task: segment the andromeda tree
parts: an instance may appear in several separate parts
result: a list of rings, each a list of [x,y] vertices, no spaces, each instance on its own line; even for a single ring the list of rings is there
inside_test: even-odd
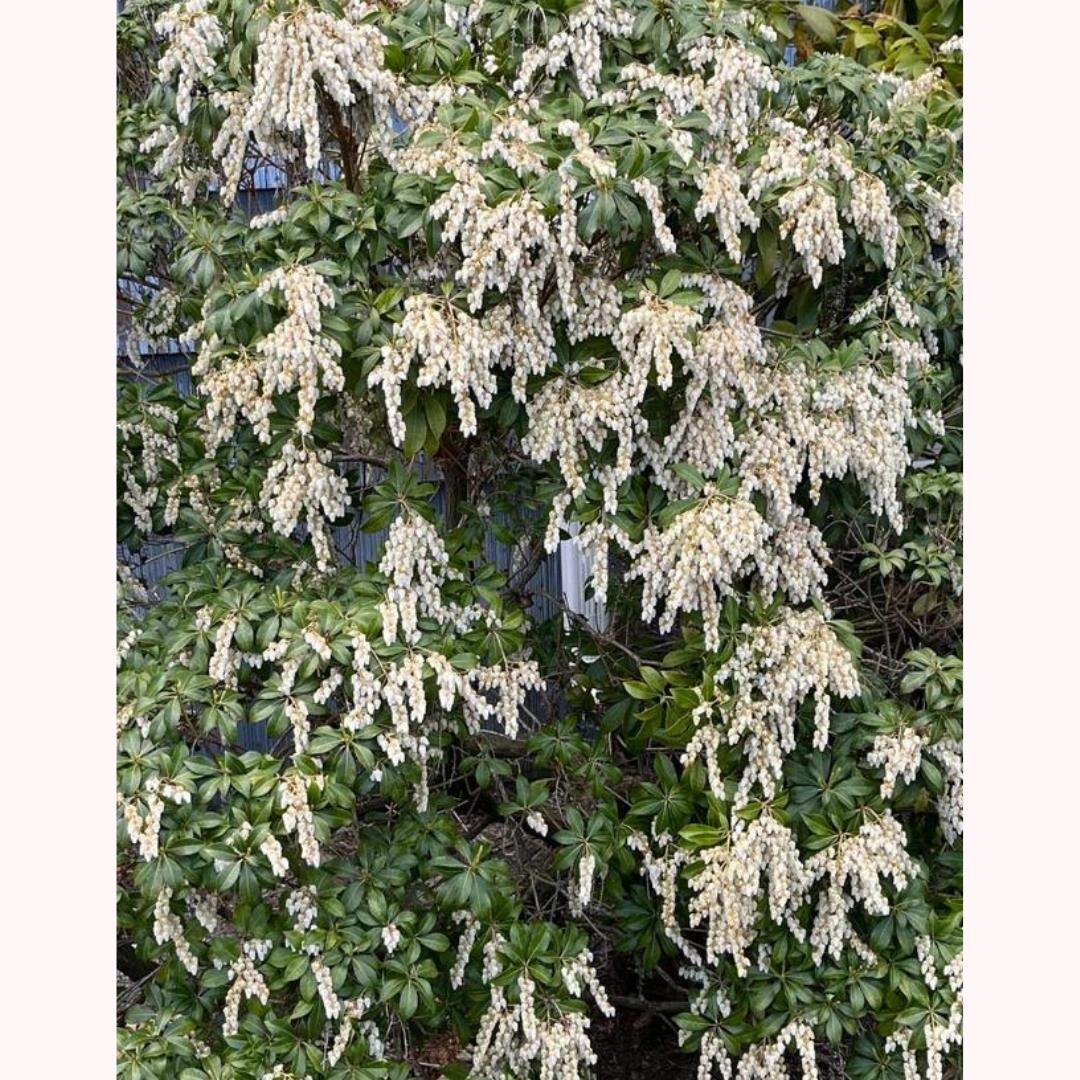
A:
[[[685,1053],[698,1078],[942,1077],[958,1070],[962,1018],[961,473],[961,5],[945,0],[822,8],[777,0],[384,0],[128,0],[118,16],[118,263],[128,355],[118,362],[118,835],[119,1075],[130,1078],[575,1078],[631,1075],[596,1047],[630,1016]],[[536,571],[570,538],[589,571],[590,618],[542,591]],[[161,550],[181,553],[181,567],[160,580],[150,571]],[[254,176],[278,176],[271,202],[259,203]],[[372,535],[373,559],[354,558],[360,533]]]

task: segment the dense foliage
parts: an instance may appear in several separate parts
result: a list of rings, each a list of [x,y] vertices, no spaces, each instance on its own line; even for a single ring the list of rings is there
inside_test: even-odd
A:
[[[961,324],[961,11],[953,0],[815,7],[777,0],[487,0],[366,4],[333,0],[128,0],[118,16],[118,268],[127,354],[118,366],[118,836],[119,1076],[201,1078],[631,1076],[617,1057],[597,1064],[596,1031],[643,1015],[707,1077],[940,1077],[958,1070],[962,1011]],[[537,568],[571,536],[591,571],[589,617],[538,591]],[[150,570],[164,549],[182,552],[182,567],[158,581]],[[353,564],[359,532],[382,538],[376,560]],[[257,171],[282,177],[270,205],[257,202]]]

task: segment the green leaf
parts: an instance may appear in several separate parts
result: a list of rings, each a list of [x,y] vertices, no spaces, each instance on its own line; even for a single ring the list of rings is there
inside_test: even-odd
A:
[[[446,412],[439,398],[433,394],[424,398],[424,410],[428,429],[436,442],[440,440],[447,424]]]
[[[679,830],[679,836],[693,847],[706,848],[714,847],[723,842],[725,835],[725,831],[714,827],[698,824],[690,824]]]
[[[673,465],[672,469],[679,477],[687,482],[696,490],[701,491],[706,487],[707,481],[700,471],[687,463],[680,462]]]
[[[838,18],[831,12],[825,9],[804,3],[798,7],[798,13],[816,37],[827,44],[835,44]]]
[[[410,458],[415,457],[423,447],[427,437],[427,422],[424,413],[418,409],[414,409],[404,416],[406,431],[403,450],[406,456]]]

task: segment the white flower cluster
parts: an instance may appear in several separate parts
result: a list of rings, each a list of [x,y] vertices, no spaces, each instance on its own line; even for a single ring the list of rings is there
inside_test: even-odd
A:
[[[286,901],[286,911],[293,919],[293,929],[299,932],[307,932],[314,924],[318,913],[316,892],[312,886],[303,886],[291,891]]]
[[[142,632],[139,627],[135,627],[126,633],[117,645],[116,656],[116,667],[119,669],[129,654],[132,648],[140,636]]]
[[[536,1076],[541,1080],[585,1080],[589,1069],[597,1060],[588,1038],[589,1018],[582,1013],[561,1010],[555,1002],[547,1002],[545,1016],[537,1013],[536,986],[528,974],[522,972],[517,981],[519,1004],[510,1005],[505,987],[492,986],[489,1006],[481,1020],[473,1046],[471,1076],[479,1080],[523,1080]],[[584,986],[588,986],[602,1012],[611,1016],[613,1011],[586,955],[574,959],[561,970],[569,992],[578,997]],[[484,976],[497,974],[493,967]]]
[[[952,261],[958,273],[962,272],[963,258],[963,182],[955,182],[944,197],[927,187],[924,192],[928,200],[927,227],[931,234],[943,243],[947,255]]]
[[[392,955],[400,942],[402,935],[400,929],[395,925],[391,923],[383,927],[381,931],[381,939],[388,955]]]
[[[632,833],[627,845],[642,855],[641,871],[661,899],[660,917],[666,935],[694,966],[681,973],[706,985],[709,979],[702,963],[718,964],[723,956],[730,956],[740,976],[746,977],[755,963],[749,953],[757,937],[763,899],[771,920],[786,927],[798,941],[806,940],[807,932],[799,921],[799,910],[810,898],[815,884],[825,878],[809,937],[816,964],[827,954],[836,961],[847,943],[867,962],[875,962],[874,954],[855,935],[848,916],[857,901],[871,914],[888,915],[891,906],[879,880],[888,876],[899,890],[905,887],[918,868],[905,850],[902,826],[888,813],[866,822],[855,836],[845,836],[803,863],[794,833],[767,811],[749,823],[738,818],[723,842],[695,853],[675,845],[667,833],[656,836],[657,854],[643,834]],[[740,1061],[736,1077],[748,1080],[786,1080],[785,1051],[792,1043],[800,1056],[805,1076],[816,1076],[812,1030],[797,1021],[783,1030],[774,1042],[755,1045]],[[683,934],[677,910],[683,868],[691,861],[702,865],[689,879],[688,917],[690,927],[707,927],[705,959]],[[732,1076],[732,1064],[722,1043],[715,1038],[702,1038],[698,1077],[710,1080],[715,1067],[726,1080]],[[725,1016],[731,1007],[722,993],[716,1002]],[[962,961],[951,970],[962,986]],[[697,1011],[706,998],[705,990],[695,1000]],[[962,1004],[953,1011],[959,1017]]]
[[[813,285],[818,288],[821,284],[824,265],[840,263],[844,254],[844,239],[838,216],[836,198],[818,182],[805,182],[785,193],[779,200],[778,209],[784,217],[780,227],[780,235],[782,239],[791,234],[795,250],[802,256]]]
[[[316,170],[322,163],[321,93],[337,108],[347,109],[357,103],[357,88],[368,96],[374,118],[375,140],[385,148],[392,141],[395,114],[414,122],[447,96],[447,87],[412,87],[389,71],[384,64],[385,35],[364,20],[373,9],[369,4],[349,3],[342,18],[306,0],[272,17],[256,42],[254,85],[251,89],[212,93],[213,103],[227,114],[212,150],[222,165],[221,197],[227,206],[235,197],[249,139],[253,137],[265,155],[278,160],[295,157],[294,138],[303,141],[305,167]],[[216,67],[214,56],[225,40],[219,23],[206,11],[208,0],[184,0],[165,12],[156,27],[169,40],[159,68],[159,79],[168,83],[178,70],[177,113],[180,124],[188,123],[193,86],[212,77]],[[154,171],[161,173],[178,166],[183,150],[183,136],[164,130],[146,150],[166,146]],[[209,177],[200,172],[180,178],[188,188]]]
[[[180,295],[170,289],[164,288],[155,292],[143,306],[132,314],[125,342],[125,351],[130,362],[137,368],[145,366],[140,346],[149,346],[151,351],[159,352],[164,350],[175,328],[180,309]]]
[[[705,36],[694,41],[685,51],[691,68],[698,73],[711,71],[703,83],[700,106],[709,118],[709,133],[724,153],[740,152],[748,146],[752,125],[760,115],[762,93],[779,91],[779,83],[768,64],[753,50],[733,39]]]
[[[320,397],[339,392],[344,388],[344,378],[338,359],[342,353],[340,345],[322,332],[322,309],[334,307],[334,292],[323,277],[309,266],[294,265],[276,268],[260,282],[255,294],[261,298],[280,291],[285,301],[287,314],[266,337],[258,342],[255,352],[264,360],[260,376],[265,397],[298,391],[299,407],[296,430],[303,435],[310,434],[314,419],[316,403]],[[262,441],[266,441],[270,432],[257,421],[253,426]]]
[[[268,471],[260,493],[260,504],[268,513],[274,530],[283,536],[291,535],[304,515],[315,551],[318,569],[326,571],[334,564],[327,522],[341,516],[348,504],[347,481],[332,467],[330,450],[304,446],[301,442],[295,440],[286,443]]]
[[[724,497],[712,486],[703,492],[703,498],[694,506],[678,515],[665,530],[651,524],[646,530],[639,554],[626,576],[643,580],[642,616],[647,622],[656,618],[658,607],[664,606],[658,625],[663,634],[671,629],[679,610],[702,612],[706,650],[715,651],[720,647],[719,625],[723,598],[734,593],[736,581],[756,568],[767,572],[771,559],[765,543],[771,531],[748,497]]]
[[[928,1014],[922,1031],[925,1043],[925,1075],[920,1070],[917,1052],[910,1045],[912,1033],[910,1029],[899,1028],[885,1039],[885,1049],[887,1053],[901,1052],[905,1080],[940,1080],[944,1079],[944,1056],[952,1045],[959,1045],[962,1041],[963,1007],[963,952],[956,955],[945,968],[944,973],[953,997],[947,1021],[943,1025],[932,1012]],[[936,985],[937,978],[935,967],[934,981]]]
[[[938,982],[937,968],[933,953],[933,939],[928,935],[920,935],[916,940],[916,954],[920,963],[920,967],[924,981],[930,990],[937,990]]]
[[[572,62],[579,90],[586,100],[595,97],[601,73],[601,35],[614,36],[628,36],[634,26],[634,15],[620,6],[615,0],[585,0],[569,14],[566,29],[555,34],[542,46],[535,46],[527,50],[521,58],[518,75],[513,85],[514,92],[520,94],[528,90],[536,72],[543,68],[550,79],[565,67],[568,59]]]
[[[455,961],[450,972],[450,984],[452,989],[460,989],[464,982],[465,973],[471,953],[480,929],[480,923],[471,913],[465,910],[454,911],[452,917],[454,922],[464,923],[457,947]]]
[[[694,211],[696,220],[701,221],[711,214],[715,216],[721,239],[731,259],[736,262],[742,262],[740,235],[743,226],[755,232],[759,225],[759,218],[742,192],[739,174],[733,166],[721,162],[706,167],[695,179],[702,194]]]
[[[324,278],[309,266],[297,265],[275,268],[260,281],[255,294],[261,299],[279,292],[285,299],[286,316],[251,350],[241,347],[234,356],[224,351],[215,335],[205,339],[192,369],[200,393],[208,399],[201,423],[210,453],[232,436],[239,417],[246,419],[261,442],[271,442],[270,420],[274,412],[274,395],[298,392],[299,411],[295,429],[302,435],[310,434],[319,398],[342,391],[345,382],[338,360],[342,351],[336,341],[322,333],[322,310],[334,306],[334,292]]]
[[[913,728],[905,727],[893,734],[882,734],[875,737],[872,749],[867,757],[867,764],[883,768],[884,772],[880,790],[881,797],[885,799],[892,796],[897,779],[901,778],[907,783],[913,783],[921,762],[923,751],[928,740]]]
[[[698,728],[683,754],[684,764],[704,757],[713,793],[723,799],[724,787],[715,758],[721,744],[735,745],[742,740],[747,762],[733,801],[737,809],[747,804],[755,784],[760,787],[763,799],[774,798],[782,773],[784,754],[795,750],[795,726],[799,704],[812,693],[815,698],[814,748],[821,749],[827,744],[832,693],[847,699],[858,695],[859,685],[855,663],[820,612],[813,608],[801,612],[786,608],[777,621],[760,627],[743,627],[744,639],[716,675],[717,685],[730,681],[734,688],[732,699],[705,701],[693,711]],[[708,722],[719,706],[726,728],[725,732]]]
[[[414,652],[387,671],[382,693],[390,712],[391,730],[379,734],[378,743],[392,765],[402,765],[409,755],[425,766],[429,743],[424,724],[427,706],[423,682],[424,657]],[[426,768],[424,787],[417,801],[421,808],[426,802]]]
[[[341,1009],[341,1023],[333,1044],[326,1055],[326,1063],[332,1068],[338,1063],[348,1046],[355,1026],[361,1036],[367,1039],[369,1053],[372,1058],[378,1059],[384,1056],[384,1046],[377,1027],[373,1021],[361,1019],[372,1003],[363,994],[359,998],[346,1002]]]
[[[407,507],[392,523],[379,565],[379,571],[390,579],[385,598],[380,604],[383,640],[389,645],[400,639],[403,644],[416,644],[421,639],[420,618],[433,619],[442,625],[463,630],[480,616],[480,610],[446,603],[441,597],[441,589],[445,582],[461,577],[449,564],[449,555],[435,526],[420,514]]]
[[[762,93],[779,91],[779,83],[763,59],[740,42],[731,39],[702,37],[687,50],[687,58],[694,73],[684,76],[659,72],[654,65],[631,64],[621,69],[620,80],[624,88],[607,92],[603,97],[604,103],[615,104],[640,98],[651,91],[658,91],[657,120],[671,135],[677,131],[674,125],[677,120],[694,111],[704,112],[709,121],[707,131],[712,140],[704,155],[726,161],[748,147],[752,126],[760,115]],[[686,161],[686,144],[683,140],[681,157]]]
[[[463,259],[455,277],[466,289],[469,309],[476,312],[482,306],[485,292],[492,289],[504,295],[516,287],[525,315],[539,317],[541,292],[548,269],[554,259],[557,248],[540,202],[527,192],[512,196],[493,207],[486,205],[481,188],[483,181],[479,172],[473,169],[430,207],[431,218],[444,221],[443,238],[446,243],[459,240]]]
[[[873,952],[858,938],[850,921],[850,913],[858,901],[868,914],[886,916],[892,907],[881,885],[881,878],[889,877],[899,891],[918,873],[918,866],[906,851],[903,827],[887,810],[878,818],[865,822],[855,835],[843,837],[836,843],[812,856],[805,865],[816,880],[827,879],[827,884],[819,899],[810,938],[815,963],[821,963],[825,955],[837,961],[847,943],[869,963],[877,962]]]
[[[945,782],[945,790],[939,797],[936,804],[940,820],[947,842],[953,845],[963,832],[963,765],[961,744],[954,740],[943,739],[927,747],[925,752],[936,760],[943,771]]]
[[[895,266],[900,227],[890,201],[887,188],[881,179],[864,173],[858,173],[851,182],[851,198],[848,216],[858,233],[882,247],[886,267],[891,268]]]
[[[322,309],[334,305],[334,293],[323,277],[307,265],[275,268],[260,282],[255,295],[263,297],[280,292],[285,301],[286,315],[252,350],[242,347],[231,353],[214,334],[204,340],[192,369],[200,393],[208,399],[200,423],[211,453],[233,436],[238,418],[243,416],[261,442],[270,443],[275,395],[296,391],[299,405],[294,438],[287,442],[270,466],[260,494],[260,507],[269,515],[274,531],[287,536],[295,530],[302,516],[306,519],[320,571],[331,568],[333,557],[326,522],[341,515],[348,503],[346,480],[333,468],[329,450],[307,446],[319,398],[341,392],[345,381],[338,361],[341,346],[322,332]],[[259,528],[257,519],[246,513],[235,524],[246,531]]]
[[[155,905],[153,931],[155,940],[160,944],[173,943],[178,959],[191,975],[196,975],[198,971],[198,961],[184,936],[182,922],[171,910],[170,901],[174,891],[168,887],[162,887],[159,892]]]
[[[802,1021],[792,1021],[783,1028],[771,1042],[760,1043],[750,1048],[740,1060],[735,1080],[788,1080],[791,1074],[786,1063],[786,1057],[789,1046],[794,1048],[799,1058],[802,1080],[818,1080],[819,1074],[816,1061],[814,1032],[810,1025]]]
[[[805,931],[797,920],[797,911],[806,898],[813,878],[801,861],[795,835],[767,812],[748,824],[737,820],[727,843],[716,845],[700,853],[703,867],[688,883],[693,894],[689,901],[690,927],[707,925],[706,958],[710,964],[718,964],[725,953],[731,957],[740,976],[746,976],[752,964],[749,951],[757,935],[760,899],[767,896],[769,915],[776,924],[785,924],[799,941],[805,939]]]
[[[583,493],[589,478],[588,450],[600,451],[611,432],[618,440],[617,463],[600,476],[609,505],[617,501],[617,487],[631,472],[635,432],[640,425],[640,418],[627,392],[628,380],[616,375],[593,387],[584,386],[572,378],[560,376],[550,380],[528,402],[529,429],[522,441],[522,449],[538,464],[555,457],[568,490],[556,499],[545,536],[546,550],[553,551],[559,545],[559,528],[565,525],[564,515],[574,497]]]
[[[444,20],[447,26],[455,31],[467,40],[471,40],[472,27],[480,18],[486,0],[460,0],[460,2],[450,2],[444,3]]]
[[[232,640],[240,619],[235,613],[226,617],[218,626],[214,635],[214,648],[208,663],[208,675],[214,682],[235,683],[235,673],[239,667],[242,658],[232,651]]]
[[[265,1005],[269,999],[269,989],[264,978],[256,966],[255,961],[266,958],[260,942],[245,942],[242,955],[231,966],[232,980],[226,995],[224,1006],[223,1035],[227,1038],[237,1035],[239,1028],[239,1009],[243,998],[255,998]]]
[[[328,964],[318,955],[312,955],[310,962],[311,970],[315,980],[316,987],[325,1012],[329,1019],[336,1019],[341,1015],[342,1003],[333,986],[333,976]]]
[[[124,485],[123,498],[134,514],[136,526],[144,532],[152,532],[152,511],[158,500],[163,464],[168,463],[179,468],[180,448],[176,432],[177,414],[161,403],[140,402],[140,414],[135,418],[117,420],[117,430],[120,441],[118,452],[118,465]]]
[[[696,948],[683,936],[677,912],[679,873],[681,869],[690,859],[690,853],[673,845],[671,836],[665,832],[655,838],[660,851],[659,855],[654,853],[647,837],[640,832],[633,832],[627,839],[628,848],[639,853],[643,859],[639,872],[648,879],[653,889],[661,899],[660,917],[666,935],[682,952],[693,965],[700,967],[703,963],[703,958]]]
[[[895,262],[900,227],[883,181],[866,173],[856,172],[845,144],[829,135],[826,129],[808,130],[786,119],[775,117],[770,122],[772,138],[750,178],[748,197],[752,203],[770,189],[790,185],[777,204],[782,217],[781,238],[791,234],[795,250],[801,255],[815,288],[820,286],[824,266],[839,263],[844,256],[844,239],[837,200],[831,189],[845,182],[851,191],[850,206],[844,213],[858,234],[882,247],[886,265],[891,268]]]
[[[301,4],[294,10],[277,16],[269,23],[259,41],[253,93],[246,122],[262,143],[278,131],[303,135],[307,168],[316,169],[322,159],[316,81],[317,75],[326,94],[341,106],[350,106],[355,100],[354,83],[370,94],[393,94],[395,83],[383,64],[384,37],[377,28],[337,17],[312,5]]]
[[[540,174],[544,167],[544,160],[535,148],[543,143],[538,129],[521,115],[512,111],[493,122],[491,133],[480,151],[480,160],[501,159],[514,173],[523,178],[530,174]]]
[[[566,987],[573,996],[583,998],[585,988],[589,991],[602,1015],[609,1018],[615,1016],[615,1010],[610,1001],[593,965],[593,955],[589,950],[585,949],[560,968],[561,977]]]
[[[209,934],[215,934],[220,921],[218,913],[218,900],[216,894],[196,892],[187,896],[187,905],[190,913]]]
[[[448,302],[426,294],[416,294],[405,299],[405,318],[395,327],[392,340],[382,347],[380,364],[368,376],[369,387],[382,385],[391,435],[397,445],[404,443],[406,431],[401,411],[401,388],[407,379],[414,360],[419,360],[416,386],[449,386],[457,408],[461,432],[465,436],[475,435],[477,430],[476,403],[485,408],[490,404],[497,387],[494,369],[509,344],[506,327],[493,318],[477,319],[459,310]]]
[[[215,55],[224,45],[224,35],[216,17],[208,12],[209,0],[182,0],[162,14],[155,23],[155,31],[167,39],[168,44],[159,61],[158,78],[167,83],[175,73],[179,72],[176,96],[176,111],[179,122],[186,125],[190,114],[193,89],[197,83],[208,79],[214,74],[216,67]]]
[[[943,88],[946,84],[939,69],[931,67],[915,78],[902,78],[894,77],[887,81],[896,87],[889,104],[891,112],[922,102],[931,94],[937,90]]]
[[[282,823],[287,835],[296,832],[303,858],[310,866],[319,867],[321,852],[315,829],[314,816],[308,801],[308,788],[310,783],[322,788],[324,778],[320,773],[311,778],[294,769],[290,769],[281,778],[278,786],[280,802],[283,809]]]
[[[655,239],[661,252],[668,254],[674,253],[676,249],[676,239],[667,224],[663,207],[661,194],[654,182],[646,178],[642,177],[634,180],[632,184],[634,191],[643,199],[652,219]]]
[[[310,624],[301,635],[323,670],[330,666],[311,699],[324,698],[347,682],[352,694],[346,700],[342,726],[353,732],[375,723],[380,706],[386,705],[390,722],[376,737],[390,764],[399,765],[410,759],[421,766],[421,781],[415,797],[421,809],[426,805],[426,771],[431,731],[449,725],[449,713],[459,701],[464,724],[474,733],[493,720],[511,739],[517,735],[519,714],[529,690],[543,687],[537,662],[511,655],[496,665],[457,670],[444,655],[418,648],[420,620],[435,619],[464,633],[482,619],[492,626],[493,616],[479,607],[444,604],[438,593],[451,575],[447,555],[433,526],[409,509],[396,520],[381,568],[392,580],[382,607],[384,637],[388,645],[402,640],[410,649],[389,663],[377,658],[368,639],[356,629],[349,634],[350,654],[338,664],[331,641]],[[282,638],[248,661],[281,663],[277,691],[284,699],[285,712],[293,719],[294,735],[301,744],[307,741],[307,703],[293,692],[293,683],[306,657],[290,652],[290,640]],[[288,808],[284,821],[287,833],[297,829],[305,860],[317,866],[318,848],[305,799],[306,780],[293,772],[282,781],[282,804]],[[424,679],[434,673],[441,713],[429,709]],[[267,856],[286,873],[288,865],[278,851]]]
[[[446,656],[421,647],[420,623],[433,619],[463,634],[479,625],[497,626],[493,613],[473,604],[465,607],[444,602],[438,592],[454,574],[436,529],[409,508],[396,520],[381,568],[392,580],[382,607],[384,638],[388,645],[405,644],[407,650],[383,661],[365,635],[353,626],[346,634],[348,646],[320,628],[316,614],[295,636],[281,636],[253,655],[232,648],[238,616],[227,612],[215,629],[211,608],[200,608],[194,619],[202,635],[215,642],[210,662],[216,676],[235,681],[243,664],[258,670],[263,681],[276,677],[274,691],[292,724],[295,748],[301,753],[309,744],[309,703],[324,704],[346,687],[340,707],[342,728],[352,732],[377,724],[377,743],[392,766],[411,760],[422,767],[416,798],[421,809],[426,805],[426,772],[431,733],[452,725],[451,711],[460,704],[460,717],[469,731],[500,730],[512,739],[517,736],[519,715],[529,692],[544,687],[537,662],[518,655],[505,656],[496,664],[455,667]],[[318,866],[319,845],[307,796],[308,783],[322,784],[321,775],[310,779],[292,769],[279,782],[284,832],[298,834],[303,861]],[[130,834],[154,858],[162,802],[156,787],[149,794],[147,821],[134,800],[124,805]],[[291,870],[279,839],[269,834],[259,847],[277,877],[285,878]],[[320,676],[314,690],[299,690],[295,684],[303,666],[305,676]],[[426,681],[435,678],[438,709],[429,707]],[[377,716],[384,705],[388,713],[388,724]],[[176,798],[190,799],[189,793],[177,787]],[[382,771],[376,766],[370,774],[377,783]],[[124,714],[122,725],[131,723],[132,715]],[[267,664],[276,669],[269,674],[261,670]]]
[[[290,872],[290,866],[281,844],[277,838],[270,834],[260,843],[260,851],[267,859],[275,876],[284,879]]]
[[[140,857],[147,861],[156,859],[159,852],[161,822],[166,798],[179,805],[191,802],[191,793],[172,782],[152,776],[146,783],[142,798],[146,808],[145,816],[140,810],[137,799],[125,799],[122,794],[117,793],[117,802],[122,809],[129,841],[138,846]]]
[[[591,902],[595,879],[596,867],[596,857],[590,846],[586,848],[578,860],[577,869],[577,882],[569,898],[569,906],[571,914],[580,917]]]
[[[555,500],[545,540],[550,551],[557,543],[572,498],[582,493],[590,476],[602,483],[607,511],[617,508],[617,487],[634,471],[634,449],[640,449],[658,482],[678,497],[690,493],[685,481],[671,469],[672,462],[686,462],[709,474],[723,461],[738,470],[744,481],[734,503],[697,510],[709,518],[738,518],[738,527],[720,534],[684,513],[664,531],[653,527],[640,550],[625,545],[639,560],[655,550],[661,562],[684,567],[699,588],[688,588],[684,610],[715,610],[708,600],[710,571],[722,598],[734,577],[757,571],[766,589],[783,588],[795,603],[819,594],[829,556],[821,536],[795,502],[795,492],[808,469],[812,498],[819,498],[822,479],[852,473],[864,488],[875,511],[887,514],[895,527],[902,525],[897,485],[909,462],[906,434],[913,417],[906,383],[916,342],[888,344],[897,361],[892,372],[883,375],[871,362],[840,372],[819,372],[798,361],[778,369],[753,319],[751,297],[735,283],[705,275],[684,275],[683,283],[706,294],[695,309],[646,295],[639,306],[623,314],[613,336],[625,368],[597,386],[581,386],[570,375],[549,380],[526,405],[531,423],[522,447],[538,463],[555,457],[568,489]],[[688,375],[685,404],[662,444],[656,445],[644,428],[640,408],[653,367],[661,390],[672,385],[676,354]],[[592,525],[597,567],[606,568],[606,542],[622,538],[607,522]],[[618,442],[615,464],[590,473],[588,452],[600,450],[612,434]],[[710,551],[731,537],[736,546],[721,551],[721,564],[710,569],[695,541],[703,533],[711,533]],[[767,515],[763,519],[748,496],[759,489],[767,496]],[[631,572],[652,582],[657,568],[651,561]],[[710,613],[705,618],[709,648],[716,639]],[[666,581],[652,587],[658,599],[669,589]],[[703,312],[713,309],[717,318],[703,325]],[[742,417],[742,434],[736,434],[735,417]]]
[[[660,447],[646,437],[639,442],[646,459],[661,486],[678,495],[688,494],[690,488],[668,467],[674,462],[685,462],[709,474],[740,450],[745,458],[751,454],[750,443],[743,446],[737,441],[731,417],[734,409],[764,406],[775,378],[769,367],[770,356],[752,314],[753,298],[738,285],[717,275],[685,274],[680,284],[699,290],[705,295],[697,305],[696,336],[689,348],[679,352],[688,375],[684,406]],[[750,468],[743,468],[743,475],[750,483],[749,492],[765,485]],[[785,481],[784,487],[794,487],[796,481]],[[705,315],[712,312],[713,318],[705,322]]]

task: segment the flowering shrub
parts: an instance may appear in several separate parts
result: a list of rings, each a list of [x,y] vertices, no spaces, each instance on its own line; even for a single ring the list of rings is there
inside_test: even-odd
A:
[[[119,262],[128,349],[118,388],[118,929],[123,980],[117,1071],[128,1078],[576,1078],[623,1075],[617,1060],[598,1065],[597,1038],[642,1013],[708,1077],[942,1077],[958,1069],[962,1021],[961,462],[961,48],[959,3],[814,6],[710,0],[385,0],[128,0],[119,17]],[[570,536],[590,567],[591,620],[538,593],[536,568]],[[378,558],[360,567],[344,552],[358,529],[384,536]],[[144,357],[170,349],[191,369],[190,394]],[[183,552],[181,568],[156,581],[149,541]],[[251,178],[259,168],[282,176],[273,205],[255,204]],[[511,554],[493,563],[492,536]]]

